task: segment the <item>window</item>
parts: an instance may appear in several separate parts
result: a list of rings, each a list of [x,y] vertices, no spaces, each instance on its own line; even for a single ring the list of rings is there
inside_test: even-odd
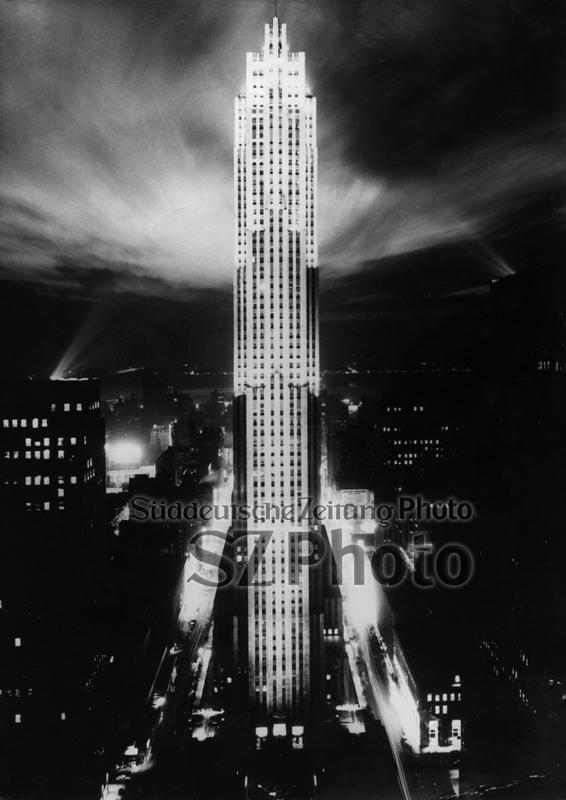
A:
[[[21,647],[22,642],[20,637],[16,637],[14,641],[14,646],[17,647]]]

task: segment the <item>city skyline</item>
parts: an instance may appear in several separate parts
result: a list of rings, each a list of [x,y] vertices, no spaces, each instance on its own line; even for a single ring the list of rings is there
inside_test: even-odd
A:
[[[0,400],[0,496],[5,524],[0,565],[0,794],[8,800],[177,800],[457,800],[482,794],[514,800],[561,800],[566,796],[566,686],[563,571],[566,451],[566,292],[561,81],[560,0],[99,0],[12,0],[0,9],[4,30],[0,209],[0,337],[5,345]]]

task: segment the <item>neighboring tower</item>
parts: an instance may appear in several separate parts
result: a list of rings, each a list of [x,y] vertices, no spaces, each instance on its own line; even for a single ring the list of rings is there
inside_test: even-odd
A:
[[[287,47],[286,26],[275,19],[265,26],[265,43],[261,53],[247,53],[246,91],[236,99],[234,161],[236,208],[234,298],[235,308],[235,501],[253,506],[298,506],[306,496],[318,501],[320,465],[318,407],[319,386],[316,211],[317,197],[316,101],[305,87],[305,53],[291,53]],[[254,583],[248,590],[245,606],[248,680],[256,723],[274,723],[280,735],[286,722],[294,726],[295,735],[309,714],[311,656],[319,622],[313,592],[313,577],[300,562],[301,540],[308,536],[309,522],[297,520],[293,521],[249,521],[245,530],[248,548],[258,539],[254,531],[269,529],[274,532]],[[246,542],[245,535],[239,542],[240,553]]]

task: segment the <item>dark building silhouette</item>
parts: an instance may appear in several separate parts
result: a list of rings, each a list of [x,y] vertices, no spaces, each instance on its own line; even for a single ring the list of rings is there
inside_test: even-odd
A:
[[[60,741],[69,742],[79,732],[83,740],[89,733],[96,690],[111,660],[97,618],[93,613],[105,575],[106,530],[104,483],[104,425],[100,415],[99,387],[97,381],[63,381],[29,380],[2,384],[0,391],[0,497],[4,522],[0,559],[0,733],[4,754],[24,754],[30,742],[43,742],[45,754]]]

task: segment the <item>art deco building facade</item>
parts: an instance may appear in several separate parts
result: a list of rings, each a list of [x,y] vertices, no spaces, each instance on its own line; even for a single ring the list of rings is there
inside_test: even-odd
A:
[[[234,159],[236,210],[234,295],[235,307],[235,500],[253,506],[297,505],[302,497],[317,497],[320,465],[318,435],[319,359],[318,355],[316,198],[317,188],[316,107],[314,97],[306,90],[304,53],[289,52],[285,26],[276,19],[265,27],[265,41],[261,53],[247,53],[246,91],[236,99]],[[316,604],[313,600],[313,579],[299,557],[310,529],[308,522],[272,520],[268,523],[250,520],[240,538],[240,551],[251,548],[260,529],[274,531],[253,585],[248,587],[245,601],[248,687],[257,720],[298,726],[308,713],[312,649],[316,634]]]

